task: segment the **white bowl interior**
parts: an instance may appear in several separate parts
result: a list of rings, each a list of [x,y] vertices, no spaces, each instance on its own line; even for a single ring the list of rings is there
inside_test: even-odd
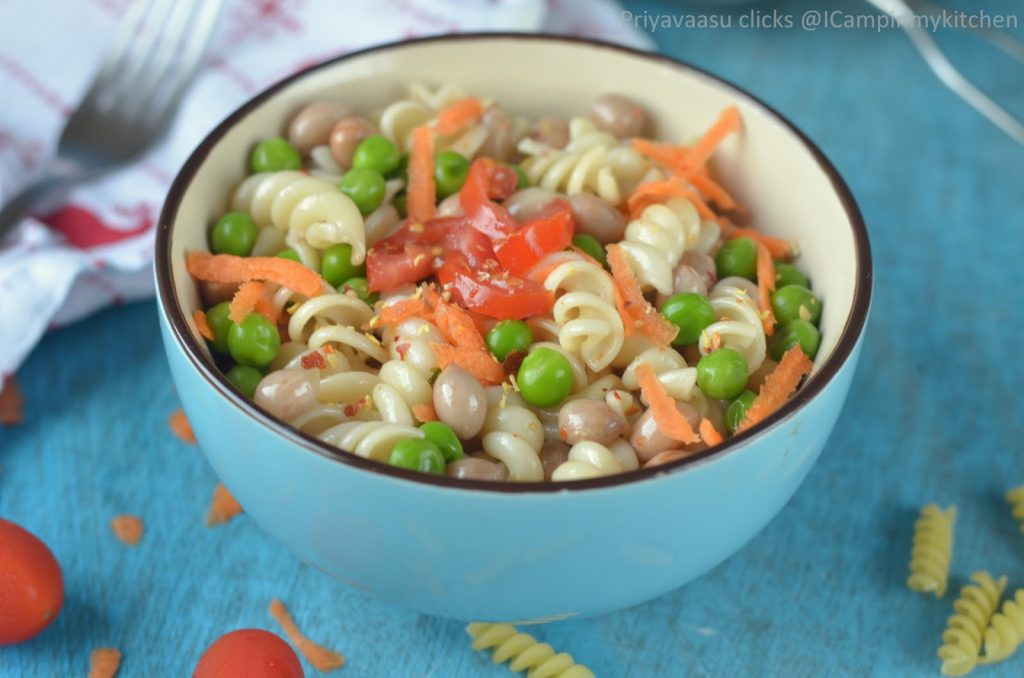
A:
[[[402,95],[409,82],[456,83],[478,96],[493,97],[510,111],[536,116],[547,114],[586,114],[593,99],[609,90],[634,98],[645,106],[655,121],[654,137],[672,142],[693,138],[707,128],[726,105],[739,105],[745,131],[723,143],[713,162],[720,180],[752,213],[752,224],[764,232],[795,240],[803,254],[796,264],[810,276],[816,294],[823,300],[822,341],[816,360],[817,369],[832,355],[853,305],[856,271],[856,249],[850,217],[825,168],[794,131],[748,96],[697,71],[608,47],[524,37],[486,37],[406,44],[358,55],[318,69],[284,86],[244,116],[216,142],[183,195],[173,228],[171,251],[174,286],[187,317],[199,304],[197,291],[185,269],[185,252],[206,247],[207,227],[226,209],[231,191],[246,174],[249,150],[260,139],[281,134],[288,118],[303,105],[316,99],[337,99],[369,113]]]

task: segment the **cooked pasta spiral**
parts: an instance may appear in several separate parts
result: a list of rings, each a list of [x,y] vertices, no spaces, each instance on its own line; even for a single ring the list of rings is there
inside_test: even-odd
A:
[[[984,632],[996,610],[1007,582],[1006,576],[994,581],[988,571],[979,571],[971,575],[972,584],[968,584],[961,589],[961,595],[953,604],[955,613],[948,619],[947,629],[942,634],[943,645],[938,649],[938,655],[942,662],[941,671],[944,676],[961,676],[970,672],[978,663]]]
[[[696,385],[697,375],[696,368],[688,366],[685,359],[675,350],[669,347],[652,348],[645,351],[628,364],[623,372],[622,381],[625,388],[631,391],[636,391],[640,388],[637,372],[642,364],[649,364],[670,397],[677,400],[690,401],[699,390]]]
[[[745,360],[751,373],[757,369],[764,360],[766,352],[766,338],[757,306],[743,285],[733,278],[724,278],[717,283],[708,296],[715,316],[718,320],[706,328],[701,334],[699,340],[699,348],[702,355],[707,355],[721,346],[736,350]]]
[[[364,364],[367,357],[383,363],[387,358],[387,353],[376,336],[356,329],[367,323],[373,314],[368,305],[353,294],[334,293],[321,295],[303,302],[294,309],[288,324],[289,337],[296,341],[306,341],[310,349],[318,349],[328,344],[341,348],[342,353],[355,370]]]
[[[493,648],[492,658],[495,663],[503,663],[510,660],[509,669],[513,672],[528,671],[529,678],[594,678],[593,672],[586,667],[575,663],[571,655],[564,653],[558,653],[548,644],[538,642],[532,635],[520,633],[514,626],[506,624],[494,624],[477,622],[469,624],[466,629],[473,640],[472,645],[473,650],[484,650]]]
[[[362,457],[382,462],[387,462],[395,445],[402,440],[423,437],[423,432],[415,426],[377,421],[349,421],[331,427],[319,434],[319,438],[324,442]]]
[[[523,138],[517,147],[527,158],[522,164],[531,185],[571,195],[584,192],[594,194],[614,205],[619,205],[634,186],[647,177],[652,166],[629,145],[620,143],[612,134],[598,130],[588,118],[574,117],[569,122],[569,141],[564,149],[553,148],[531,138]]]
[[[506,392],[501,386],[487,388],[488,411],[481,433],[483,450],[506,465],[509,472],[509,479],[513,481],[540,481],[544,479],[544,472],[538,454],[543,446],[545,438],[543,426],[535,413],[529,409],[518,394]]]
[[[989,625],[984,634],[984,653],[979,660],[980,665],[994,663],[1004,660],[1015,652],[1024,640],[1024,589],[1018,589],[1012,598],[1005,601],[1000,612],[994,614]]]
[[[673,290],[673,272],[686,249],[693,249],[701,240],[703,223],[694,205],[688,199],[674,198],[663,204],[650,205],[639,216],[627,225],[625,237],[620,246],[640,285],[647,289],[653,288],[662,294],[671,294]]]
[[[378,373],[379,381],[372,389],[372,400],[383,421],[400,424],[413,425],[418,419],[414,411],[415,406],[429,405],[432,401],[433,395],[432,386],[424,375],[414,367],[399,360],[389,360],[382,365]]]
[[[363,263],[366,253],[366,247],[362,216],[354,203],[331,182],[295,171],[282,171],[253,174],[241,183],[233,196],[232,209],[249,213],[258,226],[273,225],[315,248],[323,249],[335,244],[348,243],[352,248],[352,264]]]
[[[1013,517],[1020,522],[1020,532],[1024,535],[1024,484],[1007,492],[1006,499],[1011,506]]]
[[[957,512],[955,505],[944,510],[932,502],[921,509],[919,519],[915,522],[911,559],[909,565],[910,575],[907,580],[907,587],[922,592],[933,592],[937,598],[941,598],[946,591],[953,546],[954,528]]]
[[[439,110],[458,100],[466,97],[466,92],[460,87],[449,84],[442,85],[433,90],[421,82],[410,85],[407,98],[398,100],[390,104],[380,113],[379,128],[382,134],[394,142],[401,151],[408,150],[411,145],[410,139],[413,128],[431,123]],[[488,139],[489,131],[484,125],[475,124],[456,133],[437,140],[436,150],[450,150],[469,158],[474,157]]]
[[[556,301],[553,310],[553,317],[559,328],[559,343],[568,351],[580,356],[590,369],[597,372],[609,365],[620,350],[624,339],[624,329],[621,318],[614,304],[614,286],[606,271],[599,266],[585,260],[572,260],[559,265],[544,278],[544,287],[555,294],[562,293]]]
[[[620,439],[606,446],[593,441],[585,441],[575,444],[569,451],[568,460],[559,465],[553,472],[551,478],[554,481],[575,480],[621,473],[639,468],[639,463],[635,452],[628,442]]]

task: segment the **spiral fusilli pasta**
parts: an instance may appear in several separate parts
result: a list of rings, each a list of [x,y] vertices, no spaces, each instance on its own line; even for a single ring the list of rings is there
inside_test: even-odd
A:
[[[671,294],[673,290],[673,273],[683,254],[687,250],[713,245],[718,236],[718,226],[712,222],[703,222],[692,203],[684,198],[675,198],[663,204],[652,205],[643,210],[640,216],[629,223],[620,246],[638,282],[646,289],[652,288],[665,295]]]
[[[372,389],[372,401],[382,420],[393,423],[412,425],[420,420],[413,409],[417,406],[426,406],[432,402],[432,388],[427,378],[416,368],[400,360],[390,360],[382,364],[378,374],[379,382]]]
[[[383,363],[387,358],[387,353],[375,335],[358,330],[372,318],[372,311],[368,305],[353,294],[334,294],[322,295],[302,302],[293,310],[288,324],[289,336],[295,341],[307,341],[310,349],[317,349],[329,344],[338,348],[353,368],[365,364],[367,357]]]
[[[1018,589],[1012,597],[1004,602],[1001,611],[994,614],[984,634],[984,651],[979,660],[979,664],[989,664],[1001,661],[1012,655],[1024,641],[1024,589]]]
[[[576,480],[620,473],[639,468],[639,463],[632,447],[625,440],[618,440],[606,446],[593,441],[586,441],[575,444],[569,451],[568,459],[557,467],[552,475],[552,480]]]
[[[984,632],[997,608],[1007,582],[1006,576],[995,581],[987,571],[979,571],[971,575],[972,583],[963,587],[959,598],[953,603],[954,613],[948,620],[947,628],[942,635],[942,644],[937,654],[942,661],[941,671],[944,676],[962,676],[972,671],[979,661]]]
[[[1006,497],[1007,502],[1011,505],[1011,509],[1013,517],[1020,522],[1020,532],[1024,535],[1024,484],[1007,492]]]
[[[500,387],[491,387],[487,389],[488,411],[481,433],[483,450],[506,465],[509,472],[509,479],[513,481],[541,481],[545,477],[538,454],[543,446],[545,438],[543,426],[537,416],[517,394],[508,392]]]
[[[561,295],[556,300],[553,311],[554,320],[559,327],[559,343],[567,350],[580,356],[591,370],[600,371],[610,364],[623,344],[624,328],[621,318],[614,304],[614,286],[608,274],[600,267],[588,261],[576,260],[560,264],[544,278],[545,289]]]
[[[514,626],[506,624],[477,623],[470,623],[466,628],[467,632],[473,640],[472,644],[473,650],[485,650],[493,648],[492,658],[495,663],[509,662],[509,669],[514,672],[528,671],[528,676],[539,678],[594,678],[594,674],[587,667],[577,664],[570,654],[557,652],[548,644],[538,642],[532,635],[520,633]]]
[[[402,440],[423,437],[423,432],[415,426],[377,421],[349,421],[331,427],[319,434],[321,440],[340,449],[349,451],[359,456],[378,461],[387,462],[395,445]]]
[[[530,138],[523,138],[517,147],[527,158],[522,164],[531,185],[571,195],[584,192],[596,195],[614,205],[619,205],[634,186],[650,176],[651,165],[630,146],[622,144],[611,134],[598,130],[588,118],[576,117],[569,121],[569,141],[564,149],[553,148]]]
[[[757,369],[764,360],[766,352],[766,337],[757,305],[744,286],[732,278],[725,278],[718,282],[709,295],[711,306],[717,320],[702,332],[699,339],[699,349],[702,354],[706,355],[721,347],[734,349],[744,358],[751,372]]]
[[[957,512],[955,505],[944,509],[933,503],[921,508],[919,519],[915,522],[911,559],[909,565],[910,575],[907,580],[907,586],[914,590],[927,593],[931,592],[940,599],[946,591],[953,547],[954,528]]]
[[[232,202],[232,209],[249,213],[258,226],[273,225],[313,247],[322,249],[335,244],[346,243],[352,246],[352,264],[360,264],[365,260],[366,246],[362,217],[354,202],[330,182],[295,171],[256,173],[243,181],[236,190]]]

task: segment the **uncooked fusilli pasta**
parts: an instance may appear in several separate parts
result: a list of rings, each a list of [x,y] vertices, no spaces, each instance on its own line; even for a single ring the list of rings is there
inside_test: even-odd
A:
[[[528,671],[528,676],[532,678],[594,678],[594,673],[584,666],[576,664],[572,656],[566,653],[558,653],[548,644],[539,642],[531,635],[518,632],[516,628],[507,624],[478,623],[470,623],[466,629],[473,640],[472,644],[473,650],[485,650],[493,648],[492,657],[495,663],[509,662],[509,669],[514,672]]]
[[[954,613],[948,620],[947,628],[942,635],[942,644],[937,653],[942,662],[941,671],[944,676],[962,676],[973,670],[979,661],[984,632],[991,620],[1006,586],[1007,580],[1005,576],[995,581],[987,571],[979,571],[971,575],[972,583],[963,587],[959,598],[953,603]]]
[[[1018,589],[1012,597],[1004,602],[1001,610],[993,615],[989,625],[984,634],[984,651],[979,661],[980,665],[999,662],[1007,658],[1015,652],[1024,640],[1024,589]]]
[[[1020,522],[1020,531],[1024,535],[1024,484],[1007,492],[1006,499],[1011,506],[1012,514],[1014,518]]]
[[[933,503],[922,508],[918,519],[915,523],[911,558],[909,566],[910,574],[907,580],[907,586],[916,591],[933,593],[937,597],[941,598],[946,591],[953,548],[954,528],[957,511],[955,505],[944,509]]]

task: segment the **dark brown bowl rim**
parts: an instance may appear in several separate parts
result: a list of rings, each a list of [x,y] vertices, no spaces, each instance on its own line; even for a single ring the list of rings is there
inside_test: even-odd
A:
[[[747,91],[702,69],[666,56],[592,39],[542,34],[484,32],[427,37],[384,44],[349,53],[304,69],[274,84],[239,107],[205,137],[185,163],[172,184],[160,215],[155,242],[155,268],[158,297],[174,335],[201,376],[232,405],[290,442],[330,460],[386,476],[439,487],[505,493],[545,493],[609,488],[648,480],[726,455],[788,418],[821,392],[851,356],[863,331],[869,309],[873,277],[871,255],[866,226],[852,193],[835,168],[816,145],[788,119]],[[781,408],[764,421],[710,449],[662,466],[615,475],[578,481],[518,483],[464,480],[409,471],[384,464],[332,447],[277,420],[239,394],[205,354],[190,329],[173,285],[170,261],[171,230],[183,195],[202,163],[216,144],[237,122],[279,91],[315,71],[367,54],[416,44],[496,39],[563,43],[617,51],[661,65],[686,70],[712,80],[787,127],[808,149],[830,181],[846,212],[853,229],[857,261],[857,269],[852,309],[833,353],[817,373]]]

